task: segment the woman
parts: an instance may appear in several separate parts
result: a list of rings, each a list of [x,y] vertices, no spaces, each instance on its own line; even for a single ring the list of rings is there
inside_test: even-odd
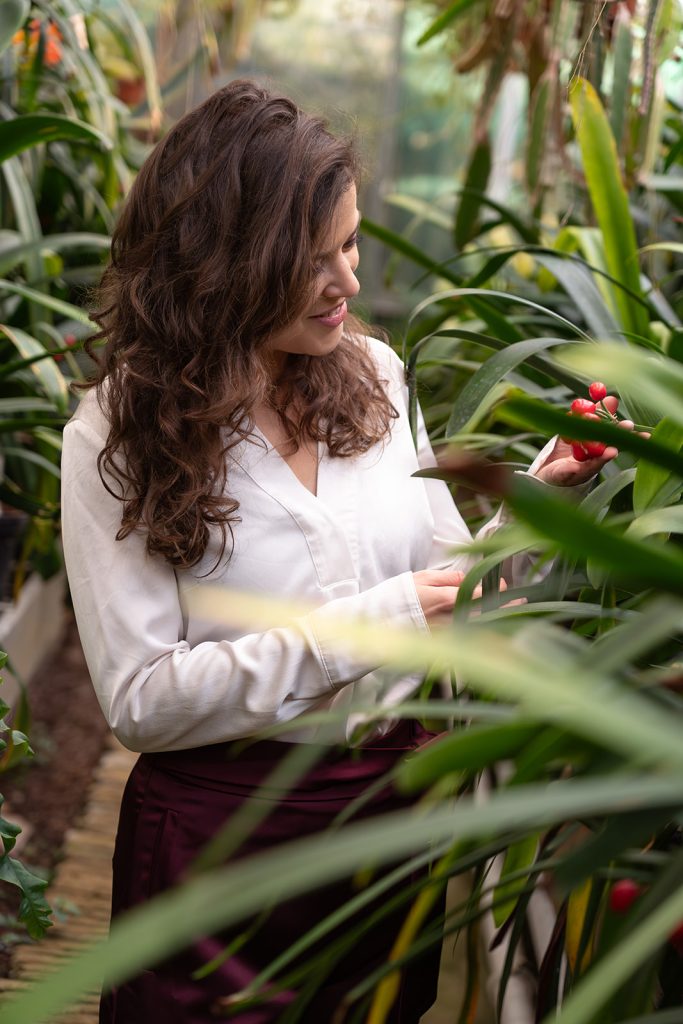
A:
[[[140,171],[118,224],[95,318],[107,343],[91,387],[64,433],[64,553],[84,650],[103,711],[123,744],[142,753],[124,795],[114,863],[114,915],[170,885],[278,762],[292,742],[309,743],[319,735],[307,722],[278,740],[257,741],[235,756],[235,742],[315,709],[335,712],[326,741],[349,741],[362,706],[384,704],[388,709],[415,691],[417,680],[351,660],[320,635],[320,621],[341,612],[422,630],[453,607],[463,565],[448,554],[451,546],[470,538],[444,484],[410,476],[433,459],[422,423],[417,454],[409,432],[402,366],[387,346],[370,338],[346,306],[358,291],[357,165],[352,148],[288,100],[242,80],[221,89],[180,121],[156,147]],[[222,998],[242,989],[269,960],[347,898],[351,888],[341,884],[273,909],[264,927],[201,982],[190,975],[223,949],[232,936],[207,939],[102,999],[101,1021],[110,1024],[207,1024]],[[390,713],[356,751],[332,749],[270,813],[239,850],[239,855],[324,828],[358,794],[428,736],[417,725],[391,722]],[[208,584],[305,600],[316,609],[292,626],[251,633],[229,622],[203,621],[192,608],[193,591]],[[305,1020],[327,1022],[352,985],[385,959],[402,916],[398,913],[333,964],[306,1009]],[[414,1024],[433,1001],[438,955],[407,971],[392,1021]],[[581,465],[553,446],[532,468],[542,479],[573,484],[589,478],[613,452]],[[297,993],[289,989],[233,1018],[248,1024],[276,1021]],[[361,812],[373,815],[402,805],[387,786]]]

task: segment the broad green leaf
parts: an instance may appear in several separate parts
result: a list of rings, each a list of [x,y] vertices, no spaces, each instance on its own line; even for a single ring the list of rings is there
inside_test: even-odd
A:
[[[611,526],[596,523],[579,509],[573,508],[530,479],[515,474],[507,501],[517,513],[543,536],[553,540],[562,551],[593,559],[595,563],[609,569],[615,579],[637,587],[654,587],[683,596],[683,555],[662,544],[646,542],[619,533]]]
[[[22,831],[20,826],[7,820],[3,817],[0,817],[0,841],[2,842],[4,854],[8,854],[15,846],[17,837]]]
[[[336,832],[299,840],[202,876],[173,891],[163,894],[116,920],[108,939],[67,960],[24,992],[2,1002],[2,1024],[39,1024],[54,1017],[100,981],[104,972],[106,986],[113,986],[178,950],[197,936],[208,934],[259,911],[265,905],[327,883],[370,864],[377,865],[393,861],[447,839],[470,839],[509,829],[537,828],[577,816],[601,813],[625,805],[675,805],[680,799],[680,778],[629,776],[563,781],[491,795],[484,804],[477,805],[469,798],[462,798],[455,815],[451,806],[414,815],[401,811],[373,821],[356,823]],[[657,939],[673,927],[677,916],[683,916],[683,894],[676,894],[666,915],[660,915],[656,923]],[[614,988],[608,978],[604,990],[606,999]]]
[[[510,345],[490,358],[469,378],[456,399],[446,429],[446,440],[458,433],[476,414],[480,406],[487,400],[492,388],[498,383],[512,370],[529,357],[554,346],[567,343],[565,338],[535,338]]]
[[[0,279],[0,292],[8,292],[19,295],[26,299],[39,305],[57,312],[66,317],[77,320],[92,327],[92,322],[87,314],[77,306],[36,290],[4,279]]]
[[[603,517],[613,498],[625,488],[632,484],[636,475],[636,469],[622,470],[603,480],[581,501],[580,507],[587,513],[599,519]]]
[[[467,169],[463,188],[454,223],[454,243],[456,250],[462,250],[474,235],[479,215],[480,203],[480,195],[485,194],[491,170],[491,145],[488,136],[475,146]]]
[[[51,358],[41,359],[30,364],[30,369],[36,378],[43,392],[53,403],[56,409],[65,414],[69,411],[69,396],[65,379]],[[4,334],[12,343],[24,359],[45,355],[45,348],[40,342],[19,328],[0,324],[0,333]]]
[[[586,182],[597,220],[603,234],[607,263],[610,273],[634,293],[640,294],[640,282],[635,231],[629,208],[628,197],[623,184],[615,143],[606,114],[592,85],[584,79],[576,78],[570,86],[570,100],[575,132],[581,151]],[[624,330],[647,338],[649,331],[648,317],[645,310],[618,289],[615,294],[615,301]]]
[[[4,52],[11,43],[15,33],[21,29],[30,11],[30,0],[1,0],[0,5],[0,55]]]
[[[58,140],[91,144],[96,144],[106,149],[112,149],[112,142],[99,130],[83,121],[56,114],[38,113],[21,115],[10,120],[0,121],[0,161],[4,161],[33,146]]]
[[[589,268],[576,259],[540,253],[535,255],[537,262],[551,272],[573,301],[595,338],[606,339],[620,334],[620,328],[605,302]]]
[[[493,917],[496,927],[500,927],[514,910],[519,898],[520,890],[524,886],[527,876],[519,873],[531,866],[535,859],[538,847],[539,837],[538,833],[533,833],[509,845],[505,855],[500,877],[495,889],[493,912]],[[514,881],[508,876],[515,875]]]
[[[523,720],[491,725],[474,726],[441,738],[412,754],[402,763],[396,778],[397,784],[402,791],[413,792],[426,788],[452,772],[476,773],[498,760],[512,757],[532,739],[536,736],[541,727],[536,723]]]
[[[653,509],[643,513],[631,523],[626,531],[626,535],[639,538],[643,538],[662,533],[683,533],[683,505]]]
[[[637,469],[634,485],[633,498],[634,511],[639,515],[652,506],[662,504],[662,496],[668,492],[667,485],[670,481],[678,486],[683,483],[683,479],[676,477],[662,468],[646,462],[641,462]],[[683,442],[683,424],[677,423],[666,416],[656,425],[651,437],[658,443],[671,448],[673,451],[680,452]]]
[[[29,871],[21,862],[6,854],[0,857],[0,880],[11,884],[19,888],[21,892],[21,899],[18,917],[25,925],[30,936],[35,939],[41,938],[52,923],[50,919],[51,909],[44,896],[48,883],[43,879]]]
[[[418,39],[417,46],[422,46],[430,39],[444,31],[455,19],[480,0],[455,0],[434,20]]]

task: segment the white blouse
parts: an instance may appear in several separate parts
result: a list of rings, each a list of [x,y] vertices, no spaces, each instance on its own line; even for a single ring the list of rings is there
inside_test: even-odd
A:
[[[146,554],[144,534],[136,532],[116,542],[123,506],[102,485],[96,463],[109,431],[94,390],[87,393],[64,432],[62,471],[64,555],[77,622],[90,673],[104,714],[121,743],[133,750],[147,752],[188,748],[236,739],[313,710],[344,710],[333,739],[349,738],[359,719],[353,708],[381,705],[390,708],[416,691],[420,677],[403,676],[353,661],[321,640],[317,631],[321,617],[337,613],[428,630],[411,573],[429,567],[469,568],[472,558],[451,549],[472,539],[443,481],[412,478],[417,469],[435,464],[423,422],[416,453],[409,426],[403,365],[387,344],[367,339],[399,417],[392,422],[391,436],[360,456],[333,459],[320,444],[317,495],[311,494],[267,440],[241,442],[230,454],[227,491],[238,500],[240,521],[234,527],[234,549],[215,569],[219,540],[214,536],[201,563],[189,570],[172,568],[163,558]],[[246,633],[230,621],[199,618],[192,607],[191,591],[208,584],[305,601],[315,609],[290,626]],[[285,740],[312,741],[317,729],[308,726],[282,735]],[[531,473],[545,461],[546,447],[530,469]],[[497,516],[485,529],[496,528]]]

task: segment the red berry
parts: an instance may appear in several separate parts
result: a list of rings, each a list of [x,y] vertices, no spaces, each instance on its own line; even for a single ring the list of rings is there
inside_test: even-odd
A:
[[[56,362],[62,362],[64,359],[64,355],[61,353],[55,353],[52,358]]]
[[[583,398],[576,398],[571,404],[570,408],[572,414],[582,416],[588,413],[595,413],[596,408],[595,403]]]
[[[589,457],[587,453],[581,444],[576,443],[572,443],[572,453],[575,460],[579,462],[585,462]]]
[[[584,441],[583,445],[589,457],[594,458],[603,456],[606,446],[603,442],[595,441]]]
[[[609,896],[609,905],[611,910],[617,914],[625,914],[642,892],[641,886],[631,879],[621,879],[613,884]]]
[[[683,922],[681,922],[669,936],[669,941],[676,950],[679,956],[683,957]]]
[[[77,343],[77,339],[75,335],[71,333],[64,335],[64,344],[68,347],[73,347]]]
[[[606,386],[600,382],[593,382],[589,387],[588,391],[591,399],[595,402],[599,402],[605,398],[607,394]]]

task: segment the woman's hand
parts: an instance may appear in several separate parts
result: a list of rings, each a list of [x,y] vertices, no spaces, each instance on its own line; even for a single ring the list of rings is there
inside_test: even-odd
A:
[[[587,482],[599,472],[604,465],[616,457],[619,453],[617,447],[607,446],[602,455],[579,462],[573,456],[571,442],[564,441],[559,436],[554,447],[543,466],[535,474],[536,478],[554,486],[573,486]],[[602,403],[608,411],[614,414],[619,400],[614,396],[607,396]],[[621,420],[618,424],[622,429],[633,430],[634,426],[633,421]],[[642,437],[649,437],[649,433],[641,433]]]
[[[451,615],[457,596],[459,587],[465,577],[465,573],[461,571],[433,569],[419,571],[413,574],[416,589],[423,612],[429,624],[433,625],[444,622]]]
[[[450,622],[459,587],[465,578],[465,573],[457,570],[423,570],[413,574],[416,589],[425,617],[430,625],[446,625]],[[474,588],[472,596],[475,600],[482,597],[482,588],[480,583]],[[504,607],[527,603],[525,597],[508,602]],[[507,582],[501,578],[500,583],[501,593],[507,589]]]

